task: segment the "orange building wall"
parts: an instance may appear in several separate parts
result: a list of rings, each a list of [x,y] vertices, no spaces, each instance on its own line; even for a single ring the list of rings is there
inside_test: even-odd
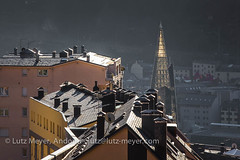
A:
[[[128,158],[128,153],[127,155],[128,149],[128,144],[101,144],[103,145],[99,145],[92,149],[88,152],[79,158],[77,159],[80,160],[94,160],[98,159],[111,160],[127,160]],[[127,139],[128,137],[128,131],[126,127],[119,132],[112,136],[110,139]]]
[[[147,151],[147,160],[158,160],[158,158],[154,155],[153,154],[153,153],[148,150]]]
[[[9,117],[0,117],[0,127],[9,129],[9,138],[12,139],[12,138],[17,139],[28,138],[26,137],[22,137],[22,128],[28,128],[29,126],[28,120],[29,116],[25,117],[22,116],[22,108],[24,107],[28,108],[28,102],[30,96],[37,96],[37,88],[41,86],[46,89],[47,89],[48,93],[53,92],[59,89],[59,85],[65,81],[71,81],[75,83],[82,83],[90,89],[94,86],[94,81],[97,80],[100,84],[104,85],[108,83],[105,79],[105,67],[100,66],[91,64],[84,62],[78,61],[71,62],[50,67],[6,67],[0,66],[0,87],[9,87],[9,96],[4,97],[0,96],[0,108],[8,108],[9,112]],[[5,141],[6,137],[0,137],[0,154],[2,159],[29,159],[22,156],[22,148],[28,148],[28,152],[29,150],[28,145],[16,145],[11,143],[6,145]],[[48,69],[48,76],[44,77],[38,77],[38,69]],[[27,88],[27,96],[25,97],[22,96],[22,87]],[[22,69],[27,69],[27,76],[22,76]],[[28,157],[30,156],[28,153]]]

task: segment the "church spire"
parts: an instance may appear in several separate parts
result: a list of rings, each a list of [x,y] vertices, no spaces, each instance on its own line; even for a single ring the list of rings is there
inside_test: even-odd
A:
[[[163,31],[162,23],[160,22],[159,28],[160,32],[159,30],[159,35],[158,44],[159,42],[158,47],[158,57],[167,57],[167,56],[165,48],[165,43]]]
[[[164,37],[163,32],[163,28],[161,23],[160,22],[159,29],[160,29],[159,34],[158,41],[157,54],[155,55],[154,62],[154,67],[153,72],[151,85],[153,89],[154,88],[169,87],[170,83],[169,82],[168,62],[168,58],[166,53]]]

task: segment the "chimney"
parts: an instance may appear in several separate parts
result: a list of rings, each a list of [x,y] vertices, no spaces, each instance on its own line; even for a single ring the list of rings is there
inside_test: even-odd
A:
[[[155,144],[155,153],[159,155],[157,156],[161,159],[159,160],[166,160],[167,158],[167,121],[166,119],[162,117],[157,117],[159,118],[154,119],[154,138],[158,140],[158,143]]]
[[[124,101],[124,96],[126,92],[123,88],[120,93],[120,101],[124,102],[122,101]]]
[[[130,95],[132,92],[131,91],[127,91],[124,95],[124,103],[126,103],[129,99]]]
[[[68,49],[69,56],[73,55],[73,49],[69,48]]]
[[[87,58],[87,62],[90,62],[90,55],[88,53],[86,56]]]
[[[148,110],[149,108],[149,104],[150,100],[144,96],[142,96],[138,98],[135,100],[142,102],[142,110]]]
[[[95,86],[93,87],[93,91],[99,91],[98,83],[99,82],[95,81]]]
[[[54,101],[54,108],[57,108],[60,104],[60,98],[55,98]]]
[[[52,58],[55,58],[56,56],[56,51],[53,51],[52,54]]]
[[[220,150],[220,154],[223,154],[225,151],[225,146],[224,148],[225,144],[223,143],[224,142],[220,143],[220,147],[221,145]]]
[[[99,140],[103,138],[104,137],[104,133],[105,129],[104,130],[105,126],[105,113],[101,111],[101,112],[98,113],[97,120],[97,140]]]
[[[134,111],[137,111],[139,114],[142,110],[142,103],[139,101],[135,101],[134,104]]]
[[[38,49],[34,49],[36,50],[36,62],[39,62],[40,58],[39,51]]]
[[[76,118],[80,116],[81,114],[81,105],[73,105],[74,109],[74,117]]]
[[[148,89],[146,92],[147,95],[150,95],[151,94],[155,96],[155,101],[154,105],[157,103],[158,99],[158,90],[154,89]]]
[[[38,90],[38,99],[42,99],[44,96],[44,91],[43,87],[39,87]]]
[[[59,53],[60,58],[68,58],[69,57],[69,53],[65,50],[63,50],[63,51]]]
[[[148,96],[149,101],[150,99],[149,105],[149,109],[155,109],[155,96],[151,94]]]
[[[116,99],[120,101],[121,90],[123,89],[119,88],[117,89],[116,90]]]
[[[131,99],[135,97],[136,97],[137,93],[136,92],[132,92],[129,96],[129,99]]]
[[[82,45],[81,48],[81,53],[84,54],[85,50],[84,45]]]
[[[102,111],[105,112],[114,112],[115,110],[116,105],[115,100],[116,98],[115,93],[110,93],[106,95],[105,95],[100,99],[102,102]]]
[[[165,115],[165,110],[164,103],[160,101],[156,104],[156,109],[162,111]]]
[[[162,116],[162,112],[157,110],[144,110],[141,112],[142,122],[142,130],[148,135],[153,138],[154,136],[154,119],[158,117],[161,117]]]
[[[18,52],[17,48],[14,48],[14,55],[17,55],[17,50]]]
[[[73,54],[77,54],[78,50],[77,52],[78,48],[76,44],[73,48]]]
[[[68,102],[63,102],[62,105],[62,112],[64,112],[68,110]]]

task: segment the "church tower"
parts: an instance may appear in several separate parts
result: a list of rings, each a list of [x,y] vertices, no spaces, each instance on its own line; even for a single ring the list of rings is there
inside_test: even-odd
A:
[[[158,41],[158,47],[157,52],[154,59],[154,66],[152,78],[151,87],[154,88],[160,88],[165,87],[169,88],[170,86],[169,74],[168,67],[169,67],[167,53],[166,55],[165,43],[163,31],[162,25],[160,23],[160,29]]]
[[[167,114],[172,115],[174,114],[173,108],[174,94],[174,90],[172,77],[172,73],[169,73],[169,71],[172,72],[172,65],[170,66],[169,64],[168,57],[166,52],[164,36],[162,24],[160,22],[159,33],[158,44],[157,51],[154,58],[154,64],[152,76],[151,87],[157,89],[158,91],[158,99],[164,102]],[[168,68],[170,67],[171,69]]]

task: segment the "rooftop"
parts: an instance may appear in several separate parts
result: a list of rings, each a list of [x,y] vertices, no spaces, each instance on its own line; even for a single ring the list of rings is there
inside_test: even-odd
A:
[[[229,64],[227,65],[222,65],[216,68],[216,71],[219,72],[240,72],[240,65]]]
[[[96,121],[97,116],[96,116],[100,109],[99,107],[101,106],[102,102],[95,97],[94,92],[92,92],[85,88],[81,87],[81,85],[75,85],[70,83],[72,86],[63,91],[57,91],[49,94],[43,97],[40,101],[41,102],[49,107],[53,108],[63,113],[68,123],[69,128],[70,127],[78,127],[83,125],[89,123]],[[81,109],[81,115],[77,117],[74,117],[74,105],[79,105]],[[59,98],[61,103],[58,107],[54,107],[54,100],[55,98]],[[65,111],[63,111],[63,107],[62,103],[64,102],[68,102],[68,109]]]
[[[42,66],[53,66],[73,61],[77,61],[78,60],[98,65],[103,66],[107,66],[112,64],[119,59],[107,57],[107,56],[100,55],[96,53],[90,52],[86,52],[86,56],[85,54],[80,54],[78,53],[70,55],[66,57],[61,57],[60,54],[62,53],[56,54],[55,55],[54,59],[53,56],[54,55],[45,53],[46,54],[40,54],[40,50],[36,52],[30,49],[25,49],[27,50],[23,51],[18,54],[14,55],[15,54],[4,55],[4,56],[0,58],[0,66],[26,66],[31,67]],[[20,55],[24,53],[24,56]],[[39,60],[36,60],[38,56]],[[66,50],[64,52],[68,53]]]

